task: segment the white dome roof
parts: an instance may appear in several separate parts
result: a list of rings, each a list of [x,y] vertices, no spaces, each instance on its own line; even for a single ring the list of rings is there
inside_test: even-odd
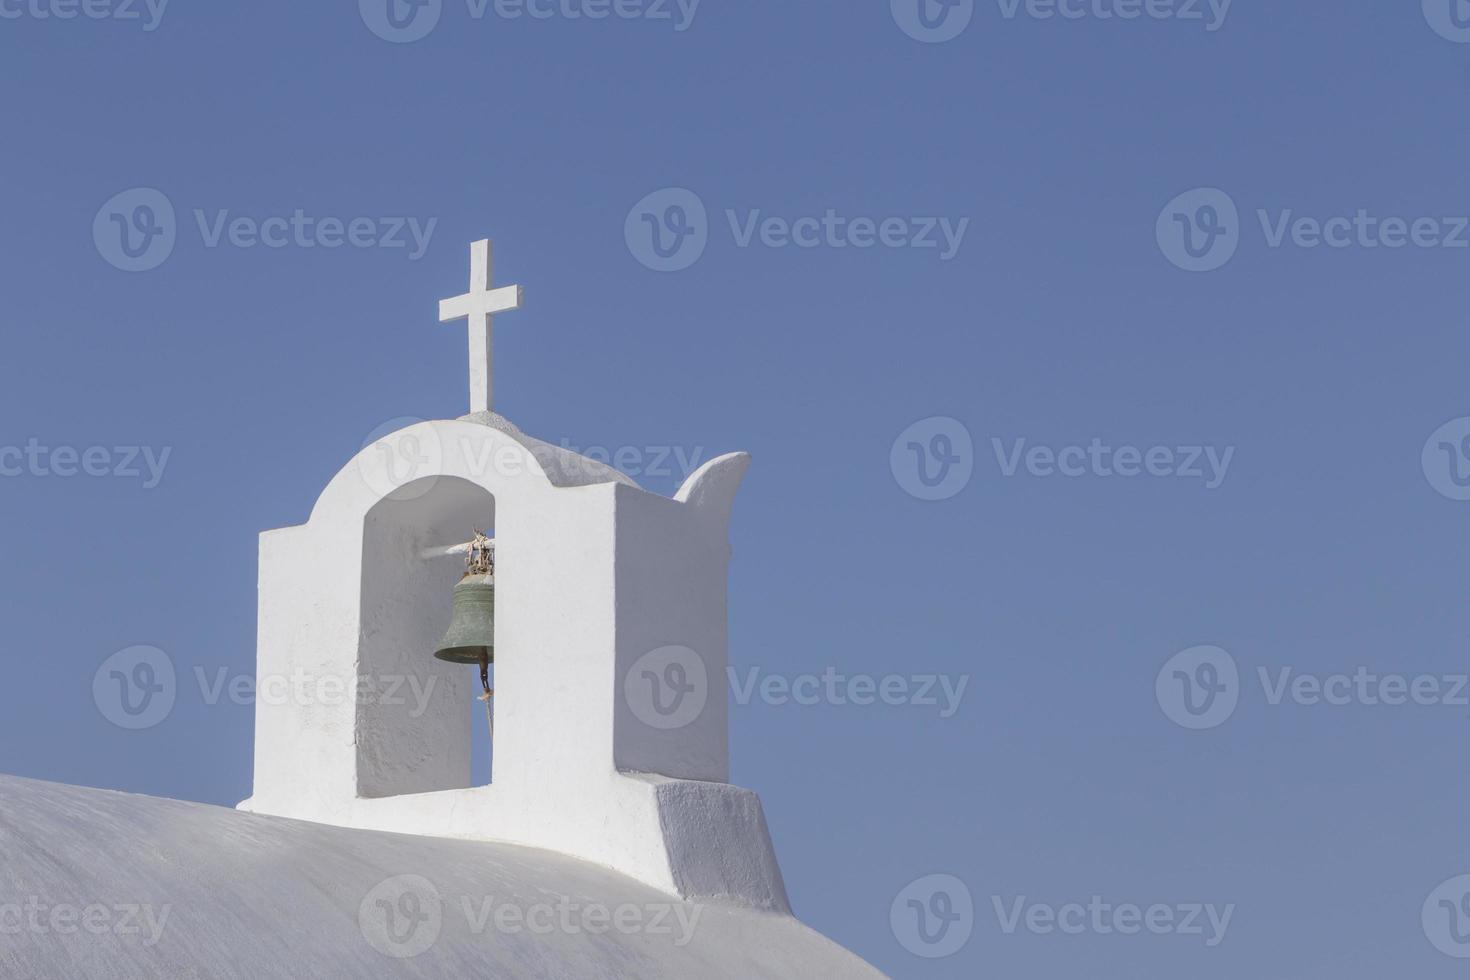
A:
[[[876,970],[788,916],[680,901],[607,869],[542,850],[343,829],[204,806],[0,776],[0,972],[4,977],[128,980],[154,977],[268,980],[398,977],[587,980],[759,980],[763,978],[858,980],[882,977]],[[599,935],[577,923],[603,923],[598,908],[635,929],[606,925]],[[396,907],[408,916],[390,936],[383,916]]]

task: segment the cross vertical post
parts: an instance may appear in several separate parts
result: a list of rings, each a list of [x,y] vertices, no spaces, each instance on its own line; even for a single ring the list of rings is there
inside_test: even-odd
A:
[[[517,285],[493,289],[493,251],[491,240],[480,240],[471,244],[471,264],[469,293],[440,302],[440,321],[468,320],[470,367],[470,414],[493,411],[493,315],[519,309],[523,300],[523,289]]]

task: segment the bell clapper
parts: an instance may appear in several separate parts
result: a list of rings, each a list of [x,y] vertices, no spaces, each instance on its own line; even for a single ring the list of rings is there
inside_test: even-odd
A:
[[[485,702],[490,735],[493,743],[494,731],[493,704],[494,692],[489,680],[489,670],[490,662],[488,654],[481,656],[480,667],[480,674],[485,693],[479,699]]]
[[[492,582],[495,569],[495,557],[493,545],[483,531],[476,529],[466,561],[466,576],[489,576]],[[479,699],[485,702],[489,733],[493,743],[494,731],[493,704],[494,692],[489,680],[490,656],[488,652],[480,652],[480,675],[485,693]]]

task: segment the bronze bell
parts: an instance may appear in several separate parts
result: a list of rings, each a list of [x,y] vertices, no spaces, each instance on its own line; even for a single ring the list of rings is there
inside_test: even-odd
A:
[[[487,697],[491,694],[488,677],[489,666],[494,662],[494,609],[495,601],[493,544],[483,532],[477,530],[466,563],[466,573],[454,589],[452,619],[447,632],[435,653],[436,658],[448,662],[480,666]]]
[[[494,663],[494,618],[495,592],[492,574],[467,573],[454,588],[452,621],[435,654],[437,658],[448,662],[474,665],[485,661]]]

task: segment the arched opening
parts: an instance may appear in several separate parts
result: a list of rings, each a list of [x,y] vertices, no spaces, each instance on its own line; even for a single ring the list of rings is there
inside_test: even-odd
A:
[[[436,660],[432,654],[450,622],[453,590],[466,568],[462,556],[432,557],[425,553],[470,540],[476,528],[493,536],[497,515],[494,495],[469,481],[451,477],[431,477],[408,484],[373,507],[364,522],[357,707],[357,788],[360,798],[377,798],[458,789],[491,782],[493,763],[478,669]]]

